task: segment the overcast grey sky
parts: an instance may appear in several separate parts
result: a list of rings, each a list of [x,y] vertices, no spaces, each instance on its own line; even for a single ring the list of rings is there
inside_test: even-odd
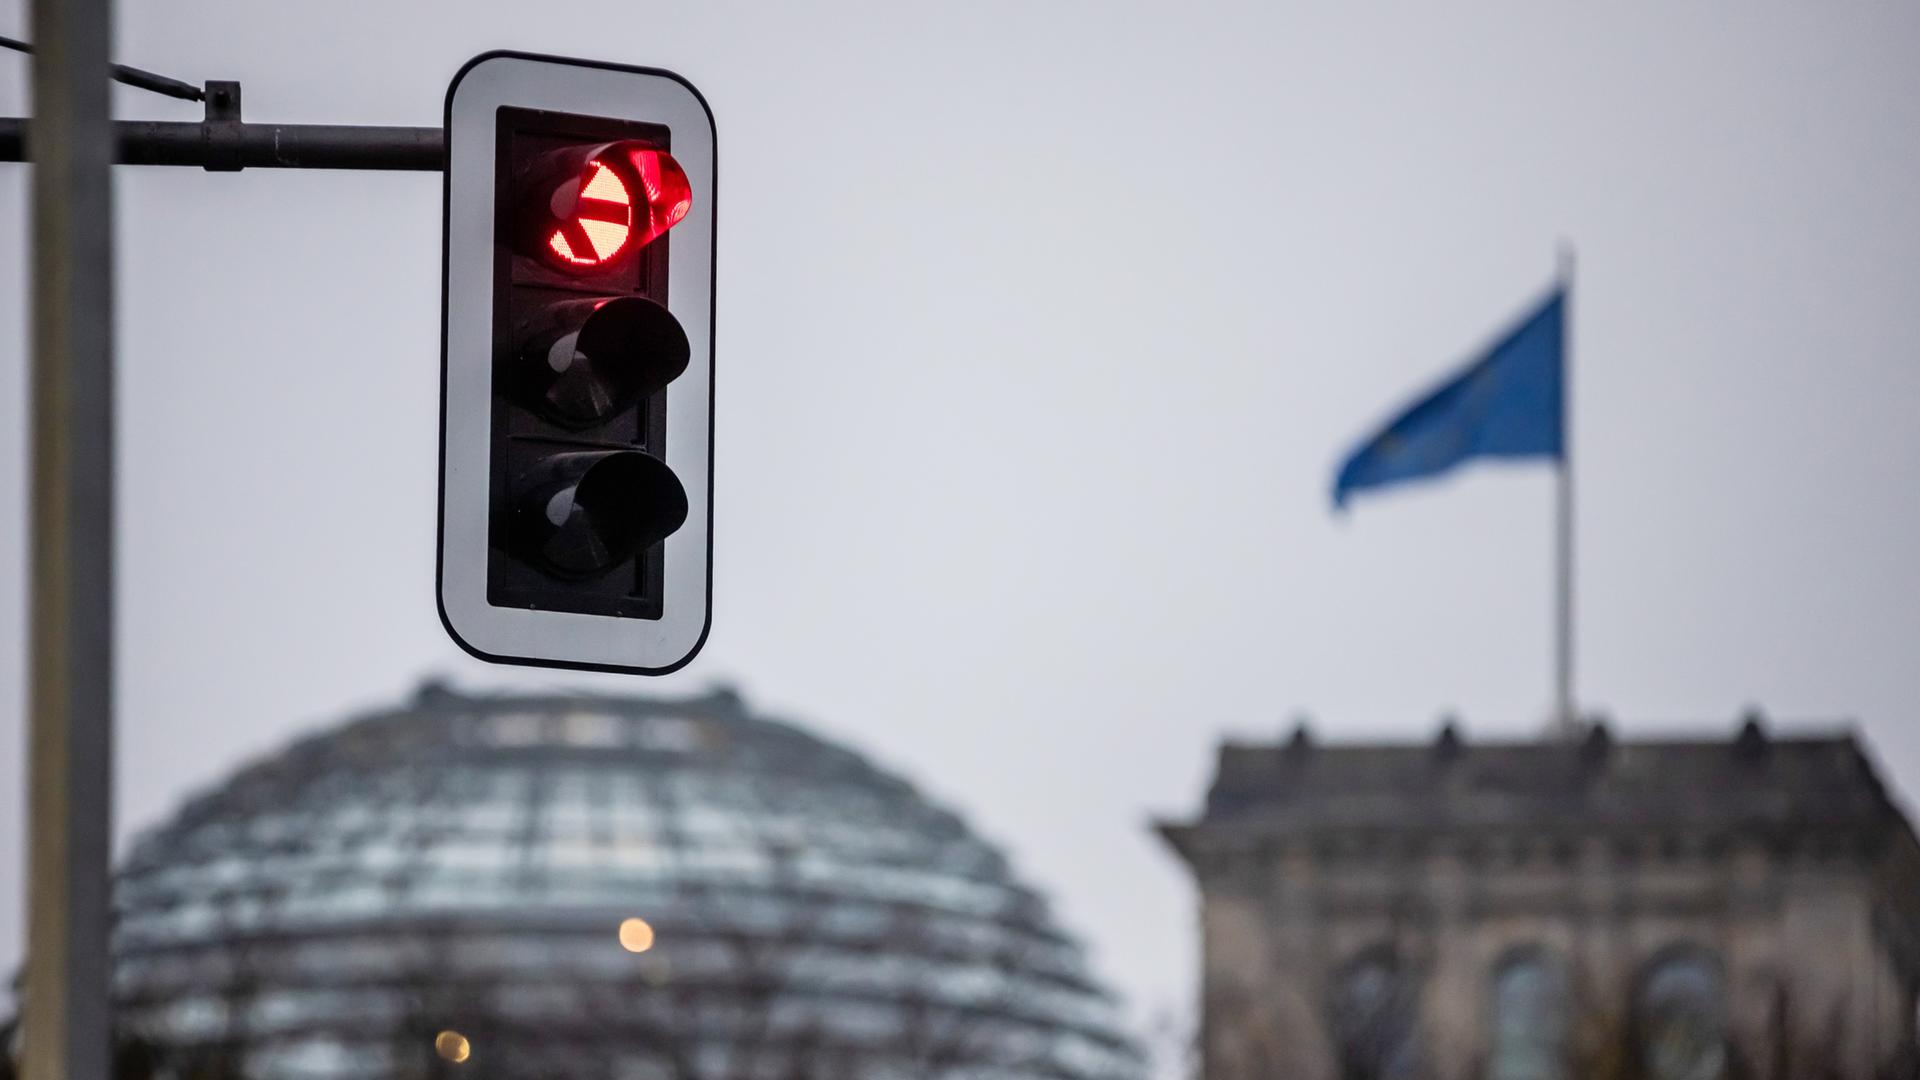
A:
[[[1329,514],[1330,469],[1354,438],[1511,317],[1548,282],[1558,237],[1576,242],[1574,437],[1579,473],[1579,691],[1632,735],[1683,727],[1727,732],[1749,702],[1780,718],[1857,721],[1904,790],[1920,793],[1920,569],[1920,62],[1920,7],[1909,3],[988,4],[310,3],[149,0],[120,5],[119,59],[187,79],[240,78],[254,120],[437,125],[446,81],[469,55],[503,46],[667,67],[693,79],[713,106],[720,138],[716,616],[705,654],[682,674],[655,681],[493,669],[466,658],[441,632],[433,602],[440,187],[434,176],[125,169],[119,173],[121,429],[120,834],[148,825],[240,761],[440,671],[467,688],[559,685],[678,694],[737,679],[755,704],[857,744],[965,813],[1048,890],[1140,1013],[1186,1005],[1192,994],[1193,896],[1147,822],[1197,806],[1221,735],[1273,738],[1303,709],[1324,737],[1429,737],[1442,710],[1458,710],[1470,738],[1537,731],[1550,699],[1550,479],[1544,467],[1484,467]],[[26,168],[0,165],[0,775],[0,969],[21,951]],[[25,62],[0,54],[0,113],[25,111]],[[191,105],[127,93],[121,116],[191,120]],[[24,2],[4,0],[0,33],[25,32]]]

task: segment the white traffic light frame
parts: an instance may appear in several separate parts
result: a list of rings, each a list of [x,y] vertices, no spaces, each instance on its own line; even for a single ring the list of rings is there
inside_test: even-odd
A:
[[[717,158],[712,114],[695,88],[671,72],[522,53],[492,52],[473,59],[455,75],[447,94],[443,261],[442,422],[437,590],[441,620],[456,643],[480,659],[496,662],[654,674],[673,672],[690,661],[706,640],[711,618],[714,250]],[[670,128],[674,157],[685,171],[695,196],[686,217],[674,228],[667,255],[671,285],[668,308],[687,333],[692,361],[668,392],[666,462],[685,487],[689,506],[685,524],[666,539],[660,619],[625,618],[491,605],[488,600],[490,459],[496,206],[496,113],[504,106],[646,122]]]

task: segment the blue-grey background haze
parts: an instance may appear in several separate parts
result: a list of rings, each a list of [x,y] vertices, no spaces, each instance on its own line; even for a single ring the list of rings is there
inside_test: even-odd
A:
[[[1194,898],[1146,823],[1196,806],[1222,733],[1273,739],[1304,708],[1323,737],[1430,737],[1442,710],[1458,710],[1471,738],[1538,732],[1550,707],[1550,470],[1485,466],[1330,517],[1328,471],[1353,439],[1484,341],[1547,283],[1560,237],[1576,243],[1572,441],[1579,482],[1580,698],[1639,735],[1681,724],[1726,732],[1749,702],[1783,718],[1857,718],[1906,792],[1920,792],[1920,483],[1920,7],[1908,4],[1159,4],[309,3],[149,0],[119,5],[118,58],[181,78],[240,78],[250,119],[435,125],[448,78],[473,53],[507,46],[674,68],[707,94],[720,130],[716,617],[706,653],[684,673],[654,682],[486,668],[447,641],[433,607],[440,187],[435,176],[126,169],[118,173],[121,435],[119,832],[124,838],[245,759],[439,671],[465,687],[556,685],[680,694],[737,679],[755,703],[856,743],[963,811],[1054,896],[1143,1017],[1193,996]],[[26,167],[0,166],[0,754],[0,969],[22,950]],[[0,113],[26,111],[26,60],[0,55]],[[194,106],[123,91],[121,116],[192,120]],[[25,34],[24,3],[7,0],[0,33]]]

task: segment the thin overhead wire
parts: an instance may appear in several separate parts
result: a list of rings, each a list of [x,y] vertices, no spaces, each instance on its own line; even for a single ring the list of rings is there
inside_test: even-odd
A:
[[[205,97],[204,90],[191,84],[130,66],[115,64],[112,68],[112,78],[121,83],[167,96],[192,101],[202,101]],[[34,50],[30,43],[0,35],[0,46],[31,55]]]

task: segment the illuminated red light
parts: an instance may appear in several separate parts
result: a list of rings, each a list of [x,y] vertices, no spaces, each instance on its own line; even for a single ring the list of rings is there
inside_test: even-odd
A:
[[[565,268],[588,270],[605,266],[654,240],[685,218],[691,207],[691,189],[684,172],[669,153],[630,143],[603,146],[578,176],[554,189],[550,205],[554,225],[546,237],[546,247],[556,263]]]
[[[583,179],[567,185],[556,195],[555,204],[568,200],[572,205],[559,215],[559,224],[548,239],[549,248],[565,263],[583,268],[601,265],[616,257],[627,244],[632,230],[632,198],[627,186],[614,170],[596,159],[589,163]],[[565,188],[575,188],[578,194],[570,197]]]

